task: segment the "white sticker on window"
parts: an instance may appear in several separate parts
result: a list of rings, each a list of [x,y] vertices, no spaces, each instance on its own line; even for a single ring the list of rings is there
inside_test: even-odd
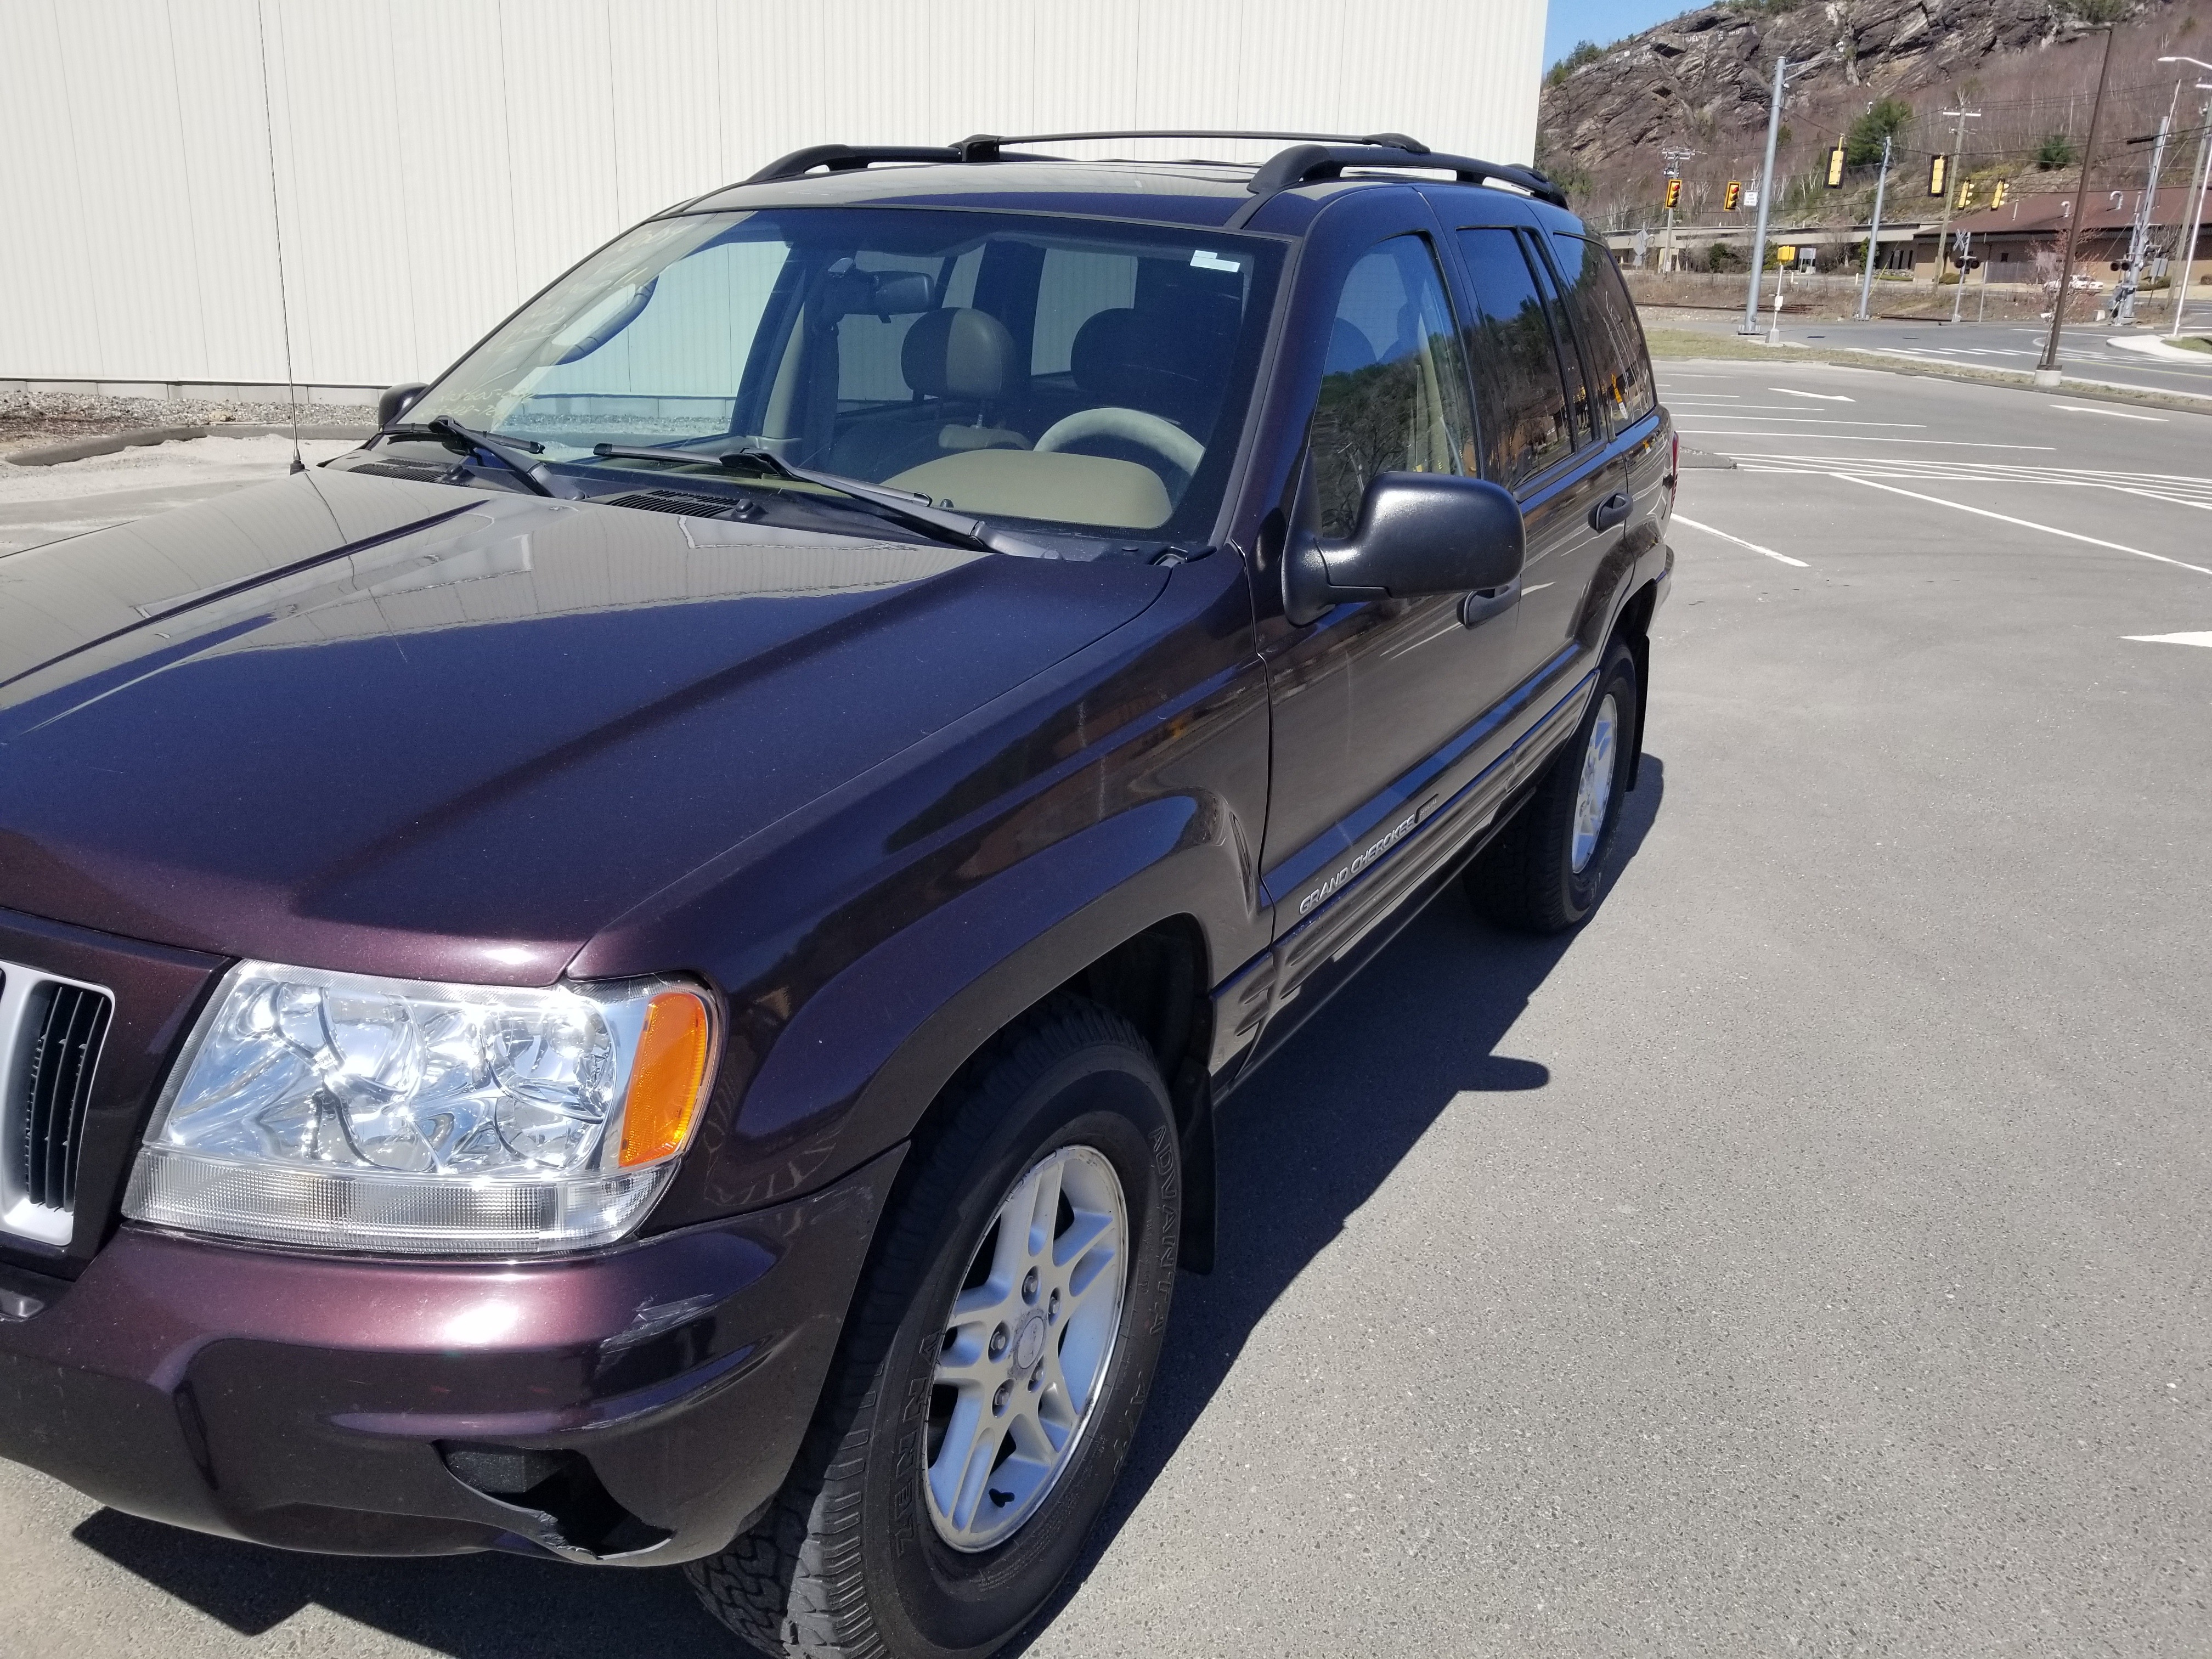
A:
[[[1190,262],[1192,267],[1205,270],[1233,273],[1242,270],[1241,262],[1236,259],[1224,258],[1211,251],[1200,249],[1194,252]]]

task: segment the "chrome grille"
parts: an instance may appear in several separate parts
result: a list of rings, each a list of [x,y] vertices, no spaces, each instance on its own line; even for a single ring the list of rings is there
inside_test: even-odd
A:
[[[94,1073],[112,1011],[112,996],[103,988],[59,978],[20,964],[0,963],[0,1231],[58,1245],[69,1242],[82,1137]]]

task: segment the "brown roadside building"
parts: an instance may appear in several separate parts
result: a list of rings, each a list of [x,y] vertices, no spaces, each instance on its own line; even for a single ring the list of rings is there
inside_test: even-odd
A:
[[[1952,233],[1971,232],[1970,256],[1984,259],[1988,281],[2029,283],[2056,277],[2055,268],[2039,278],[2035,258],[2038,248],[2048,250],[2050,258],[2062,253],[2072,211],[2073,192],[2014,193],[2002,208],[1954,213]],[[2116,276],[2111,264],[2125,258],[2142,191],[2137,190],[2091,191],[2083,200],[2083,223],[2076,239],[2075,272],[2110,285]],[[2170,270],[2153,258],[2143,275],[2179,283],[2197,191],[2193,183],[2158,190],[2151,215],[2150,248],[2164,251]],[[2197,262],[2191,281],[2192,297],[2203,298],[2212,282],[2212,224],[2197,229]],[[1931,224],[1915,240],[1914,263],[1923,266],[1936,258],[1936,228]]]

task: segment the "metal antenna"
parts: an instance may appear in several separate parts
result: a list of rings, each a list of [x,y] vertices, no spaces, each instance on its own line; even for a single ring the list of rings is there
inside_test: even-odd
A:
[[[264,118],[264,139],[276,252],[281,331],[289,410],[292,446],[290,472],[296,474],[306,471],[300,447],[298,398],[289,322],[289,306],[283,259],[282,224],[273,140],[273,118],[270,91],[265,37],[265,0],[257,0],[257,32]]]

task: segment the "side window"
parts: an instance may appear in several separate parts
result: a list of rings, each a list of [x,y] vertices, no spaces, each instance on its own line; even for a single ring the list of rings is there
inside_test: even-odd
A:
[[[1386,471],[1469,472],[1475,471],[1466,376],[1434,252],[1424,239],[1409,234],[1384,242],[1359,259],[1347,276],[1334,313],[1322,386],[1311,427],[1311,448],[1322,534],[1340,538],[1352,531],[1367,483]]]
[[[1468,269],[1478,312],[1467,331],[1487,452],[1486,476],[1510,488],[1561,460],[1571,452],[1576,442],[1553,324],[1522,240],[1513,230],[1481,228],[1458,232],[1459,245]]]
[[[1521,232],[1530,266],[1535,274],[1559,346],[1577,445],[1589,444],[1602,437],[1598,411],[1590,392],[1586,343],[1581,341],[1536,237]]]
[[[1615,429],[1632,424],[1652,410],[1656,401],[1644,340],[1634,307],[1609,252],[1585,238],[1555,232],[1551,241],[1554,259],[1567,288],[1571,306],[1579,325],[1596,401],[1609,411]]]

